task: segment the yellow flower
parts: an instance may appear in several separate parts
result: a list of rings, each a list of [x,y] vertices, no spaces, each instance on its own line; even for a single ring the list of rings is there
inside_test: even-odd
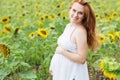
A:
[[[118,5],[120,5],[120,1],[119,0]]]
[[[30,25],[30,23],[26,21],[23,22],[25,27],[29,27]]]
[[[14,33],[15,38],[16,37],[20,29],[22,29],[20,25],[19,27],[15,28]]]
[[[65,8],[65,4],[61,4],[60,6],[61,8]]]
[[[50,20],[54,20],[54,16],[52,15],[50,15],[49,18]]]
[[[36,4],[35,7],[36,8],[38,9],[39,8],[39,4]]]
[[[10,19],[6,17],[7,18],[2,18],[2,22],[5,23],[9,23],[10,21]]]
[[[111,23],[108,21],[104,23],[107,25],[109,25]]]
[[[100,42],[101,44],[105,42],[106,38],[105,36],[101,35],[100,38]]]
[[[105,70],[105,64],[106,64],[105,60],[101,60],[100,63],[100,68],[104,75],[105,76],[111,79],[116,79],[117,75],[116,74],[112,72],[107,72],[109,71]]]
[[[104,61],[102,59],[100,62],[100,68],[103,72],[104,70]]]
[[[112,16],[115,17],[117,16],[117,12],[113,12]]]
[[[38,20],[37,19],[36,23],[38,26],[43,27],[44,25],[44,23]]]
[[[99,19],[102,20],[104,18],[101,16],[99,16]]]
[[[113,34],[109,33],[107,34],[110,38],[111,43],[115,41],[115,36]]]
[[[29,35],[30,38],[34,38],[35,37],[35,33],[33,32],[32,31]]]
[[[46,38],[48,36],[48,32],[44,29],[39,29],[38,32],[38,36],[40,36]]]
[[[47,13],[46,15],[43,16],[44,19],[47,19],[48,17]]]
[[[120,32],[115,32],[116,38],[117,36],[120,40]]]
[[[120,11],[120,7],[118,7],[119,12]]]
[[[44,18],[42,17],[40,17],[40,20],[44,20]]]
[[[60,8],[60,5],[57,5],[57,8]]]
[[[58,0],[56,1],[61,2],[63,0]]]
[[[40,16],[40,13],[38,12],[34,15],[36,16]]]
[[[5,57],[6,57],[10,54],[10,50],[6,45],[2,44],[0,44],[0,52],[2,52],[4,56]]]
[[[111,16],[107,18],[110,20],[112,20],[112,16]]]
[[[8,26],[4,26],[3,31],[5,33],[9,33],[11,31],[9,27]]]
[[[111,16],[110,15],[106,13],[105,14],[105,15],[107,18]]]
[[[110,73],[106,71],[104,71],[103,74],[110,79],[116,79],[117,75],[114,73]]]

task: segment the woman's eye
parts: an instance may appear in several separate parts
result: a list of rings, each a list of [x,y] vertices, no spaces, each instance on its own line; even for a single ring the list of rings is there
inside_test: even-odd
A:
[[[73,13],[74,12],[77,10],[73,9]]]
[[[84,13],[82,12],[77,13],[81,15]]]

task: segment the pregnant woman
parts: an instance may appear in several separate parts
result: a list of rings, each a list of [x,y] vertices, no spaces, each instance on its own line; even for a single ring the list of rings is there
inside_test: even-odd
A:
[[[96,48],[97,44],[97,40],[95,28],[96,28],[96,20],[95,15],[92,8],[91,7],[89,3],[83,0],[74,0],[72,4],[70,6],[69,15],[70,19],[70,23],[67,24],[63,32],[58,39],[58,47],[56,49],[55,53],[52,58],[50,66],[50,72],[52,76],[53,80],[89,80],[89,78],[87,66],[86,60],[87,54],[87,50],[90,49],[93,51]]]

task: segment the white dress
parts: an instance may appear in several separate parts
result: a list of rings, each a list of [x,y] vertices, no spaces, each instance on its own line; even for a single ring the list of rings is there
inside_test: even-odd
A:
[[[86,64],[82,64],[75,62],[72,61],[62,55],[58,53],[55,53],[52,58],[50,66],[50,69],[53,73],[53,80],[89,80],[88,70],[87,68],[87,64],[85,63]],[[65,29],[63,33],[58,39],[58,46],[60,46],[64,49],[73,53],[73,54],[77,52],[77,48],[75,43],[71,42],[71,34],[74,32],[75,28],[73,25],[72,27],[69,23]]]

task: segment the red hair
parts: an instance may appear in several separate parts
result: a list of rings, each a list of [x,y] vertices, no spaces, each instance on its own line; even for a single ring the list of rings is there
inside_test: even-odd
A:
[[[74,0],[74,2],[72,4],[76,2],[84,6],[84,17],[82,21],[82,24],[85,28],[87,32],[87,42],[88,46],[92,51],[96,49],[95,48],[98,46],[98,42],[96,34],[96,19],[95,14],[92,8],[89,3],[83,0]]]

